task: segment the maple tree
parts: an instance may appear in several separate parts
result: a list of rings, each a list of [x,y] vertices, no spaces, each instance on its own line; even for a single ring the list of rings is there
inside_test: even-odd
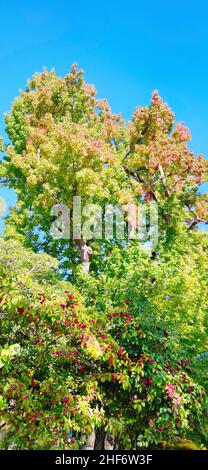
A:
[[[198,222],[208,223],[207,195],[200,194],[200,185],[208,180],[207,160],[189,150],[190,133],[183,123],[176,123],[172,112],[155,91],[149,107],[137,108],[130,122],[126,124],[120,115],[113,115],[106,100],[97,99],[94,87],[85,83],[82,71],[73,66],[66,78],[57,77],[55,71],[36,73],[13,103],[11,113],[6,116],[6,129],[10,140],[0,165],[0,182],[16,189],[17,201],[7,218],[4,236],[0,241],[1,311],[1,411],[8,429],[2,445],[18,448],[79,448],[85,445],[88,437],[93,436],[95,448],[106,447],[106,433],[111,436],[116,447],[127,449],[156,446],[163,440],[173,442],[181,436],[194,438],[199,445],[207,445],[207,432],[203,417],[207,412],[205,368],[199,376],[195,359],[207,349],[207,257],[208,237],[206,232],[198,230]],[[86,240],[82,236],[54,239],[51,229],[54,205],[63,204],[73,210],[73,197],[82,197],[82,204],[95,204],[103,209],[107,204],[144,207],[151,203],[157,204],[159,237],[153,250],[137,238],[130,240],[126,229],[124,240],[102,238]],[[80,271],[80,260],[85,269]]]
[[[196,157],[187,147],[190,137],[190,131],[181,123],[175,123],[173,113],[155,91],[149,107],[137,108],[130,123],[126,126],[121,116],[112,114],[107,101],[96,99],[94,87],[85,83],[82,71],[73,66],[70,74],[63,78],[56,76],[54,71],[37,74],[29,81],[26,89],[14,102],[11,113],[6,116],[6,127],[11,144],[7,146],[4,162],[1,168],[1,180],[11,185],[17,193],[18,200],[10,215],[7,232],[12,236],[17,233],[21,239],[36,250],[41,249],[59,258],[66,271],[74,268],[77,258],[73,240],[54,241],[50,231],[51,225],[51,208],[58,203],[66,204],[67,208],[72,208],[74,195],[81,196],[83,204],[97,203],[102,206],[108,203],[127,204],[153,200],[158,203],[160,228],[160,237],[166,237],[175,230],[180,222],[185,221],[189,227],[194,228],[198,222],[207,222],[207,195],[198,194],[199,187],[207,178],[207,161],[200,155]],[[96,251],[98,240],[96,240],[95,255],[103,244],[102,239]]]

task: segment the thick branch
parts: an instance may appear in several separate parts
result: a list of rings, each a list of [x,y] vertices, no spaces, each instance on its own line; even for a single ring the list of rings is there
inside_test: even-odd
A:
[[[75,242],[79,249],[80,253],[80,257],[82,265],[83,270],[83,274],[87,274],[89,273],[90,263],[90,257],[92,254],[92,248],[86,244],[86,241],[82,239],[75,239]]]

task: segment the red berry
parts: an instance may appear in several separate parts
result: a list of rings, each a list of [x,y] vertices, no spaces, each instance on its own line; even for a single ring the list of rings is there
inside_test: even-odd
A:
[[[122,356],[123,354],[123,349],[121,348],[119,348],[117,352],[118,356]]]
[[[62,402],[65,404],[67,404],[69,400],[69,398],[70,397],[66,396],[62,398]]]
[[[24,308],[18,308],[18,313],[19,315],[23,314],[24,310]]]
[[[35,344],[39,344],[40,343],[40,339],[38,338],[37,338],[34,340]]]
[[[60,304],[60,306],[64,311],[66,307],[66,304]]]

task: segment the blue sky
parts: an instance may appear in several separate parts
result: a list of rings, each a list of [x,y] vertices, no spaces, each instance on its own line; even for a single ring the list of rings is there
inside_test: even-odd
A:
[[[4,136],[4,112],[9,111],[13,98],[17,95],[20,88],[24,88],[27,80],[36,71],[41,71],[44,65],[48,68],[55,67],[57,74],[66,75],[74,61],[86,72],[87,81],[96,85],[99,97],[107,97],[114,112],[121,112],[125,118],[129,119],[136,105],[148,105],[153,89],[158,89],[160,94],[170,105],[175,112],[177,120],[182,120],[190,127],[193,138],[190,146],[194,151],[208,156],[208,133],[207,129],[208,97],[208,28],[207,24],[208,12],[208,2],[199,0],[196,2],[183,0],[170,2],[160,0],[147,2],[136,0],[108,0],[104,2],[76,0],[42,1],[28,2],[21,0],[21,2],[13,1],[1,3],[0,52],[0,87],[1,91],[0,108],[0,134]],[[4,196],[8,204],[12,204],[15,198],[11,191],[0,189],[0,195]]]

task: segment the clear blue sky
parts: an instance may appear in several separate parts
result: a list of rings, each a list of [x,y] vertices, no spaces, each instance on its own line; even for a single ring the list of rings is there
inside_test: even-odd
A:
[[[85,70],[87,81],[95,84],[100,97],[107,97],[114,112],[122,112],[123,116],[128,119],[136,106],[148,104],[153,90],[158,89],[162,97],[168,102],[175,112],[177,120],[182,120],[190,127],[193,137],[191,148],[208,156],[208,132],[207,128],[208,118],[208,5],[207,1],[179,0],[172,2],[162,1],[118,0],[110,1],[58,0],[28,2],[22,0],[1,3],[0,52],[0,87],[1,91],[0,108],[0,135],[4,134],[4,112],[9,110],[13,98],[17,95],[20,88],[24,88],[27,80],[36,71],[41,71],[44,65],[48,68],[55,67],[57,73],[63,75],[68,72],[72,63],[76,62]],[[10,205],[14,199],[11,192],[0,190],[2,194]]]

